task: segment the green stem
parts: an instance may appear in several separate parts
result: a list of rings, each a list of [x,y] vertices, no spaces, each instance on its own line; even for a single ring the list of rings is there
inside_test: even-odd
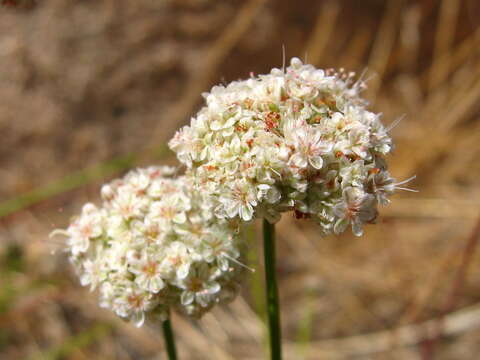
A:
[[[281,338],[280,317],[278,291],[275,267],[275,233],[274,225],[269,223],[267,220],[263,220],[264,255],[266,288],[267,294],[267,309],[269,330],[270,350],[271,360],[281,360]]]
[[[170,316],[168,319],[164,320],[162,325],[163,329],[164,338],[167,352],[169,360],[177,360],[176,351],[174,337],[171,325]]]

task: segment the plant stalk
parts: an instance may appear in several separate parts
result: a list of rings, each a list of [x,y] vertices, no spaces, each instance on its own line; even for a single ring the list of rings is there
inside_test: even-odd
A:
[[[177,359],[175,343],[173,331],[172,330],[170,316],[165,320],[164,320],[162,325],[165,343],[166,348],[169,360],[175,360]]]
[[[269,339],[271,360],[281,360],[281,338],[280,315],[279,300],[276,273],[275,239],[275,229],[273,224],[264,219],[263,224],[264,255],[265,269],[266,292],[267,302],[267,311],[269,331]]]

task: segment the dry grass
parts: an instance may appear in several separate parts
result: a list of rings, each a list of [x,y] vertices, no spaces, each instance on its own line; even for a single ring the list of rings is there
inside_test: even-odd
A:
[[[248,76],[249,71],[262,72],[281,64],[283,44],[288,57],[299,55],[322,67],[342,67],[374,75],[367,95],[374,109],[383,113],[386,124],[405,114],[393,133],[398,148],[391,158],[392,171],[400,180],[416,173],[418,194],[399,193],[382,213],[380,223],[367,229],[363,239],[347,235],[319,239],[315,226],[284,216],[279,226],[279,272],[286,359],[473,359],[480,351],[480,252],[475,248],[479,239],[480,197],[480,6],[475,0],[371,1],[173,0],[163,7],[151,0],[118,0],[67,2],[59,0],[39,0],[20,7],[0,8],[0,126],[3,136],[0,146],[0,359],[139,359],[162,358],[163,350],[159,329],[152,325],[137,329],[97,307],[95,296],[79,286],[61,252],[50,254],[60,246],[47,240],[52,227],[64,226],[86,199],[97,201],[98,184],[130,167],[155,162],[174,163],[164,144],[176,128],[187,122],[200,103],[200,93],[215,83]],[[174,322],[181,359],[261,359],[265,356],[262,273],[258,271],[247,278],[242,296],[229,306],[219,308],[197,323],[175,316]],[[251,243],[250,265],[260,269],[257,237],[258,227],[251,227],[246,236]]]

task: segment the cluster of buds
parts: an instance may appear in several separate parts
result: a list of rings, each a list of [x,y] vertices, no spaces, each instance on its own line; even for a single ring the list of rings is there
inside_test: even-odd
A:
[[[185,177],[173,177],[175,169],[167,167],[151,167],[130,172],[123,178],[102,187],[103,206],[99,208],[90,203],[84,205],[80,216],[74,219],[67,229],[53,231],[53,235],[61,234],[67,236],[67,249],[82,284],[100,291],[100,306],[112,309],[117,315],[131,320],[138,326],[142,325],[147,315],[163,318],[168,315],[168,309],[173,307],[191,316],[200,316],[218,302],[233,299],[238,287],[237,283],[241,270],[239,237],[236,224],[219,221],[210,215],[211,211],[201,195],[193,192],[193,187]]]
[[[355,235],[362,235],[362,224],[374,222],[377,215],[377,205],[386,203],[397,185],[390,176],[384,158],[392,149],[392,141],[378,114],[367,111],[365,102],[358,93],[366,86],[361,80],[353,81],[354,73],[326,71],[304,64],[296,57],[286,69],[273,69],[269,74],[233,82],[225,86],[214,86],[210,93],[203,94],[207,103],[192,120],[190,125],[179,130],[168,145],[187,168],[187,176],[194,178],[196,189],[208,195],[213,204],[216,216],[221,219],[239,219],[247,222],[259,216],[275,223],[283,212],[293,210],[298,218],[313,218],[320,224],[323,234],[343,232],[350,224]]]

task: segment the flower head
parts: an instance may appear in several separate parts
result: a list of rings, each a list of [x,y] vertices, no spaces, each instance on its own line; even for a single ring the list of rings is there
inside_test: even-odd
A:
[[[294,210],[298,217],[310,217],[317,220],[325,234],[342,231],[346,228],[345,224],[352,224],[355,235],[360,235],[363,224],[373,221],[373,214],[377,214],[377,203],[386,204],[395,186],[384,165],[383,156],[388,154],[393,146],[387,130],[382,124],[379,115],[369,111],[359,93],[366,86],[361,80],[354,82],[352,73],[325,71],[303,63],[294,57],[286,70],[274,69],[268,74],[233,82],[225,86],[214,86],[209,93],[204,94],[206,104],[191,121],[190,125],[182,128],[169,143],[181,162],[187,166],[187,174],[202,193],[207,194],[214,204],[216,216],[222,219],[236,219],[248,221],[256,217],[264,217],[271,221],[277,221],[283,211]]]
[[[194,190],[194,184],[186,177],[175,178],[173,169],[166,167],[151,167],[130,172],[122,179],[116,180],[102,187],[103,206],[98,208],[92,204],[85,205],[80,216],[74,219],[67,229],[54,231],[53,235],[61,234],[67,236],[67,250],[83,285],[99,291],[101,305],[114,311],[117,315],[131,320],[140,326],[148,315],[166,316],[168,308],[173,307],[193,316],[200,316],[221,300],[230,299],[241,269],[239,241],[236,228],[229,222],[219,220],[211,215],[212,207],[202,195]]]

